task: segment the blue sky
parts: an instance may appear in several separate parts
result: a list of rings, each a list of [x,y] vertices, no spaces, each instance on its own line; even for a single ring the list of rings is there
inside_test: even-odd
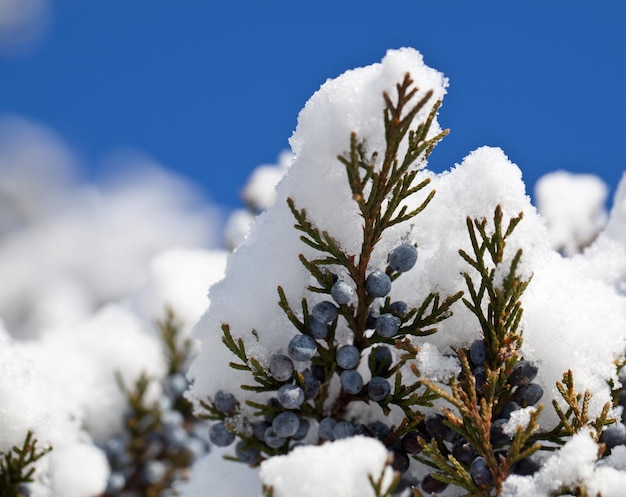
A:
[[[482,145],[500,146],[521,168],[530,190],[539,176],[555,169],[597,173],[614,188],[626,166],[626,28],[626,2],[436,0],[287,1],[131,0],[53,0],[53,20],[39,43],[27,53],[0,58],[0,113],[23,116],[52,128],[78,152],[90,177],[104,174],[105,157],[119,148],[137,150],[200,184],[214,201],[228,207],[239,205],[238,191],[255,165],[274,162],[296,126],[297,114],[311,94],[327,79],[348,69],[379,61],[389,47],[412,46],[423,52],[426,63],[447,74],[451,84],[440,114],[440,123],[452,131],[431,157],[431,168],[442,171],[459,162],[470,151]]]

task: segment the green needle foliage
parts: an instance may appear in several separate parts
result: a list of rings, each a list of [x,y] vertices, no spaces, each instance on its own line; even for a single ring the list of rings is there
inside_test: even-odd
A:
[[[347,153],[338,156],[339,163],[345,168],[347,181],[362,218],[362,244],[358,254],[346,253],[336,235],[316,225],[305,209],[299,209],[293,199],[286,200],[295,220],[294,228],[301,232],[300,241],[318,251],[319,257],[310,259],[301,254],[300,261],[316,283],[307,288],[313,294],[330,294],[338,273],[347,275],[355,291],[354,303],[338,305],[338,318],[328,325],[327,337],[317,340],[317,352],[310,365],[323,373],[318,395],[304,403],[298,411],[298,415],[318,420],[329,416],[339,421],[346,418],[349,406],[355,402],[375,403],[369,398],[366,384],[359,393],[348,393],[343,390],[331,399],[330,384],[342,371],[335,359],[340,344],[335,337],[338,327],[350,329],[353,344],[362,354],[376,345],[392,346],[400,353],[395,363],[382,368],[377,364],[373,349],[366,359],[373,375],[389,379],[392,388],[388,396],[377,403],[386,415],[395,404],[406,414],[406,420],[392,430],[384,443],[391,444],[413,429],[423,418],[418,406],[430,405],[436,395],[418,382],[404,377],[402,370],[404,365],[415,359],[418,351],[407,337],[423,337],[436,332],[436,325],[451,316],[453,303],[461,298],[463,292],[443,297],[434,291],[417,307],[400,316],[401,326],[393,337],[383,337],[368,330],[368,314],[389,313],[391,302],[389,297],[380,304],[366,291],[366,282],[374,249],[387,229],[415,217],[425,209],[436,192],[428,190],[416,207],[409,208],[406,199],[425,190],[431,180],[416,181],[419,167],[448,131],[429,137],[429,132],[441,102],[430,104],[433,92],[427,92],[417,100],[418,90],[408,73],[402,82],[396,85],[394,97],[384,92],[384,118],[386,146],[384,151],[368,152],[365,141],[352,132]],[[287,382],[275,380],[262,366],[260,362],[247,353],[243,339],[235,340],[227,323],[222,326],[224,344],[238,360],[229,364],[234,369],[249,372],[254,383],[241,385],[242,391],[273,392]],[[278,287],[279,306],[299,333],[311,336],[308,298],[303,298],[296,309],[289,301],[283,289]],[[240,426],[233,431],[249,446],[257,448],[265,456],[288,452],[288,445],[274,450],[250,435],[250,430]],[[246,403],[254,409],[257,416],[272,417],[285,410],[280,405],[247,399]],[[209,398],[204,404],[207,419],[227,421],[231,416],[220,412]],[[428,105],[432,105],[427,118],[413,127],[415,116]],[[305,387],[303,375],[295,371],[289,382]],[[392,281],[399,277],[399,273],[387,266],[386,273]],[[400,156],[401,143],[407,150]]]
[[[451,484],[464,490],[469,497],[500,497],[505,479],[520,468],[532,466],[531,456],[540,450],[553,450],[584,427],[592,427],[597,441],[605,426],[615,421],[609,418],[609,403],[597,419],[589,419],[590,392],[576,393],[571,371],[556,385],[567,407],[552,401],[561,422],[551,430],[542,430],[538,422],[544,406],[523,393],[533,387],[541,398],[542,388],[531,383],[537,369],[522,357],[522,297],[532,279],[521,274],[522,249],[511,252],[509,239],[523,218],[522,213],[505,220],[502,206],[496,206],[491,220],[466,218],[471,251],[458,251],[468,268],[462,275],[467,289],[445,297],[434,291],[418,305],[403,312],[395,311],[389,297],[382,299],[369,294],[366,282],[372,271],[372,254],[387,229],[412,219],[425,210],[436,192],[427,190],[430,180],[417,181],[419,167],[448,130],[428,138],[440,102],[433,104],[426,119],[414,126],[415,116],[430,103],[430,92],[415,102],[417,91],[409,74],[396,87],[395,96],[383,93],[386,150],[370,152],[356,133],[351,134],[348,152],[338,156],[362,220],[362,242],[358,254],[346,253],[337,234],[322,228],[291,198],[286,199],[302,243],[316,250],[314,256],[299,255],[300,261],[312,278],[307,295],[296,305],[289,301],[282,287],[278,286],[278,306],[299,333],[316,339],[316,351],[304,373],[295,368],[290,378],[278,380],[271,375],[262,362],[248,353],[244,339],[234,337],[227,322],[222,325],[222,342],[235,357],[229,367],[249,373],[251,382],[241,385],[241,390],[266,395],[244,399],[258,420],[246,419],[239,404],[234,412],[222,413],[211,398],[203,402],[204,418],[220,421],[243,442],[243,446],[259,452],[252,465],[260,464],[265,458],[287,453],[292,447],[287,440],[277,448],[268,446],[265,433],[274,418],[285,411],[296,413],[300,419],[349,421],[358,433],[375,436],[396,453],[406,442],[412,458],[434,469],[421,485],[425,493]],[[461,375],[442,384],[423,378],[415,364],[419,349],[415,340],[436,333],[438,324],[452,315],[452,308],[460,299],[479,324],[481,335],[477,341],[485,357],[480,365],[468,346],[451,351],[461,364]],[[388,380],[390,393],[374,402],[367,383],[357,392],[330,387],[344,371],[337,363],[338,331],[344,336],[346,329],[372,376]],[[335,306],[338,315],[327,324],[327,334],[321,338],[311,331],[310,296],[329,295],[339,276],[354,289],[353,299]],[[384,432],[349,416],[351,404],[358,402],[370,405],[387,416],[393,409],[402,411],[404,419]],[[307,391],[306,376],[315,373],[319,388],[296,409],[286,409],[275,398],[264,400],[284,385],[296,385]],[[451,431],[450,438],[433,434],[423,410],[437,400],[444,403],[442,430]],[[388,337],[372,331],[372,317],[393,313],[400,323],[397,332]],[[525,422],[502,430],[508,411],[527,407]],[[401,479],[398,474],[392,489],[382,489],[382,477],[369,479],[377,497],[388,497]],[[460,440],[471,452],[469,456],[456,453],[452,443]],[[392,282],[402,275],[388,265],[384,272]],[[384,348],[394,349],[394,359],[381,359]],[[390,463],[399,473],[407,468],[392,458]],[[421,201],[409,204],[405,199],[421,193]],[[471,467],[480,458],[482,474]],[[265,487],[265,495],[272,496],[274,489]],[[423,495],[417,487],[412,490],[416,497]]]
[[[9,452],[0,452],[0,495],[8,497],[22,497],[22,490],[23,486],[34,481],[34,476],[35,470],[33,464],[53,449],[49,447],[42,449],[37,447],[38,442],[31,431],[28,431],[21,447],[15,445]]]

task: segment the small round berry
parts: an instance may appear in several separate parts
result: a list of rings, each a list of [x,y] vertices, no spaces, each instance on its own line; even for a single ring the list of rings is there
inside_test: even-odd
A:
[[[337,304],[341,305],[349,303],[352,298],[354,294],[354,289],[348,284],[343,281],[336,281],[331,288],[331,295],[333,299]]]
[[[286,443],[286,438],[278,436],[272,426],[267,428],[267,429],[264,435],[264,443],[271,448],[278,448],[282,446]],[[287,414],[293,414],[292,412]]]
[[[515,399],[520,405],[525,406],[532,406],[536,404],[541,398],[543,394],[543,390],[541,386],[535,383],[529,383],[529,384],[518,387],[515,393]]]
[[[513,386],[521,386],[528,385],[536,376],[538,372],[538,367],[526,360],[522,360],[515,365],[508,379],[509,383]]]
[[[302,440],[306,437],[309,431],[310,427],[310,421],[306,418],[299,418],[299,426],[297,431],[292,437],[292,439],[297,441]]]
[[[283,412],[277,415],[274,419],[272,423],[272,427],[275,434],[279,437],[285,438],[293,436],[298,430],[300,423],[298,416],[295,413],[287,411],[289,412]]]
[[[352,423],[345,421],[340,421],[335,424],[333,431],[333,439],[337,440],[353,436],[354,432],[354,426]]]
[[[409,468],[410,464],[410,460],[406,451],[398,448],[394,448],[389,451],[393,454],[392,467],[396,472],[402,473],[406,472]]]
[[[417,454],[422,451],[422,447],[419,441],[423,440],[423,436],[419,433],[414,431],[415,432],[410,432],[404,435],[401,440],[402,447],[407,453],[412,454]]]
[[[312,337],[316,339],[322,339],[326,337],[328,333],[328,327],[326,323],[321,321],[317,319],[311,315],[308,320],[308,327]]]
[[[340,382],[342,387],[347,393],[354,394],[358,394],[362,390],[363,386],[363,380],[361,375],[355,370],[346,370],[341,373],[340,378]]]
[[[616,422],[608,427],[600,436],[600,442],[603,443],[610,449],[619,445],[623,445],[626,441],[626,426],[620,422]]]
[[[504,407],[500,413],[499,418],[508,420],[513,412],[520,409],[520,405],[513,401],[512,401],[508,403],[504,406]]]
[[[296,385],[289,384],[285,384],[278,389],[277,396],[279,402],[284,408],[289,409],[296,409],[300,407],[303,403],[305,399],[305,395],[303,389]]]
[[[392,285],[391,280],[388,275],[384,272],[377,270],[369,274],[366,280],[366,289],[368,294],[373,297],[383,297],[387,295],[391,290]]]
[[[395,301],[390,304],[389,308],[389,312],[401,319],[405,317],[409,312],[409,306],[403,301]]]
[[[332,441],[334,438],[333,433],[336,422],[333,418],[327,417],[320,420],[318,428],[318,434],[321,439],[328,441]]]
[[[223,422],[219,422],[211,426],[209,434],[211,443],[218,447],[225,447],[231,444],[235,439],[235,435],[227,430],[226,426]]]
[[[485,343],[483,340],[475,340],[471,345],[469,350],[470,354],[470,360],[475,367],[482,367],[484,363],[487,359],[487,351]]]
[[[388,380],[379,376],[375,376],[370,379],[368,386],[368,394],[370,398],[374,401],[378,402],[384,400],[390,394],[391,388]]]
[[[401,320],[397,317],[390,313],[386,313],[378,317],[375,328],[376,333],[381,336],[387,338],[391,337],[397,333],[400,328]]]
[[[486,485],[490,485],[492,482],[492,476],[489,470],[487,462],[485,458],[481,456],[478,456],[472,461],[470,469],[470,474],[475,484],[479,486]]]
[[[439,493],[444,491],[448,487],[447,483],[439,481],[429,474],[422,480],[421,486],[424,491],[430,493]]]
[[[461,462],[470,462],[476,457],[476,453],[474,449],[470,443],[464,438],[459,438],[455,443],[452,449],[452,453],[455,458]]]
[[[337,349],[336,356],[336,361],[337,365],[343,369],[354,369],[358,365],[360,358],[360,353],[359,349],[355,346],[351,345],[345,345]]]
[[[254,438],[260,441],[264,441],[265,437],[265,433],[267,429],[272,425],[266,421],[261,420],[253,423],[251,425]]]
[[[167,467],[162,461],[158,460],[151,460],[146,462],[143,469],[143,478],[145,482],[151,485],[159,483],[165,476],[167,471]]]
[[[315,355],[317,348],[317,344],[314,339],[306,335],[296,335],[290,340],[288,347],[288,356],[295,361],[302,362],[310,360]]]
[[[443,423],[446,419],[442,414],[429,414],[425,420],[425,425],[428,435],[438,440],[444,440],[450,442],[454,442],[458,438],[458,434],[453,429]]]
[[[393,357],[391,352],[389,348],[385,346],[378,346],[373,349],[374,359],[374,367],[375,371],[378,375],[382,375],[388,373],[393,363]]]
[[[258,460],[260,455],[260,451],[253,447],[248,446],[246,442],[242,440],[237,443],[235,449],[235,453],[238,459],[242,462],[246,464],[255,464]]]
[[[490,440],[492,444],[496,445],[500,445],[508,443],[511,441],[511,437],[503,431],[505,427],[509,420],[503,419],[498,419],[491,425],[490,432]]]
[[[413,245],[407,244],[402,244],[391,251],[388,256],[388,261],[389,265],[394,271],[401,272],[406,272],[413,268],[417,260],[418,254],[417,250]]]
[[[307,368],[302,373],[304,381],[304,389],[305,399],[309,400],[315,398],[318,394],[321,386],[321,382],[318,378],[314,376],[313,372]]]
[[[326,323],[330,323],[337,317],[338,313],[338,309],[332,302],[328,301],[322,301],[314,306],[311,313],[314,318],[321,322]]]
[[[228,415],[232,415],[235,411],[237,406],[237,401],[234,395],[230,393],[220,390],[215,394],[214,403],[216,409],[223,413]]]
[[[284,355],[280,354],[275,354],[270,358],[269,369],[269,373],[275,380],[280,381],[285,381],[289,380],[292,376],[294,369],[294,365],[292,360],[288,357]]]

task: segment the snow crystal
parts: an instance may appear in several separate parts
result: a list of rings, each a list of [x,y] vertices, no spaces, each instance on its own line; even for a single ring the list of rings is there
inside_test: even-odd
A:
[[[266,485],[273,487],[275,497],[317,497],[321,495],[328,497],[366,497],[375,495],[368,476],[377,481],[382,477],[382,489],[389,488],[393,475],[393,470],[387,464],[389,455],[387,450],[381,442],[372,438],[358,436],[329,443],[320,446],[304,446],[296,448],[289,455],[270,458],[261,464],[260,475],[262,482]]]
[[[416,364],[420,372],[421,376],[433,381],[447,381],[450,377],[458,375],[461,371],[460,363],[456,357],[446,356],[440,353],[436,346],[430,343],[424,343],[420,348],[419,352],[416,359]]]
[[[571,174],[564,171],[559,171],[544,175],[540,178],[535,187],[535,195],[538,209],[542,216],[546,219],[548,232],[553,248],[567,255],[573,255],[589,244],[598,234],[606,223],[607,215],[604,206],[608,192],[606,184],[598,177],[594,175]]]

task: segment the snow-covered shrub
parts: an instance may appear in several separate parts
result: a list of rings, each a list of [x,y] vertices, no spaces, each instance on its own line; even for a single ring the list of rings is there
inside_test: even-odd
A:
[[[404,49],[389,52],[381,63],[348,72],[324,84],[303,108],[291,144],[296,158],[277,188],[277,202],[254,222],[249,235],[229,258],[225,278],[210,290],[211,307],[195,330],[203,345],[191,368],[191,395],[199,412],[212,421],[211,440],[220,446],[236,445],[230,456],[252,466],[260,465],[265,494],[277,497],[295,496],[294,468],[311,473],[306,485],[321,495],[334,495],[326,471],[315,472],[315,461],[332,457],[337,478],[351,474],[350,461],[333,457],[335,440],[359,435],[378,439],[390,454],[385,466],[368,458],[359,483],[340,494],[357,497],[368,487],[377,496],[415,492],[477,495],[512,495],[537,489],[537,496],[596,489],[590,476],[595,465],[610,464],[611,446],[601,438],[615,428],[621,412],[613,407],[613,388],[618,386],[617,361],[623,360],[626,336],[626,305],[617,287],[626,276],[622,225],[616,219],[584,254],[567,260],[552,249],[545,225],[526,194],[519,169],[500,150],[486,147],[476,150],[450,171],[437,175],[426,169],[429,152],[446,135],[435,119],[448,82],[441,74],[425,66],[418,52]],[[550,452],[587,436],[599,455],[589,471],[552,489],[535,483],[543,473],[536,470]],[[182,489],[182,495],[195,496],[212,475],[208,462]],[[387,466],[402,476],[391,484],[378,480]],[[244,494],[261,485],[245,477]],[[295,449],[302,444],[323,444],[314,450]]]

